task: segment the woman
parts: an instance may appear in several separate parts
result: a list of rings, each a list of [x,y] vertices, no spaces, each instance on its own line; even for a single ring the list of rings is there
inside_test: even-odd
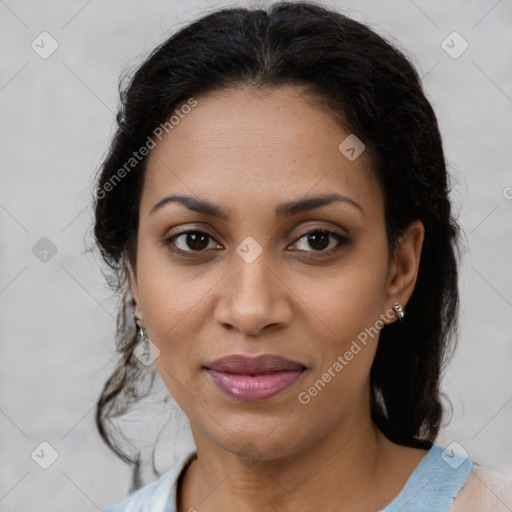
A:
[[[118,349],[121,357],[97,404],[97,426],[106,443],[126,462],[139,464],[117,445],[109,421],[128,410],[143,394],[142,387],[153,367],[189,420],[196,448],[156,481],[143,487],[107,512],[272,510],[293,511],[506,510],[507,484],[495,480],[491,492],[483,470],[469,458],[434,444],[443,417],[438,380],[456,329],[458,304],[456,247],[458,228],[450,207],[448,177],[436,117],[423,92],[418,75],[406,57],[364,25],[311,2],[281,2],[265,9],[225,9],[209,14],[179,31],[152,53],[123,91],[117,131],[97,181],[94,237],[126,300],[118,319]]]

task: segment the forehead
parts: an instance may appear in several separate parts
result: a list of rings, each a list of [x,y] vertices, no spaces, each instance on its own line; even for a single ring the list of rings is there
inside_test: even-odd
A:
[[[299,87],[284,86],[265,90],[248,88],[219,90],[197,97],[195,107],[181,111],[178,106],[172,130],[165,134],[150,153],[140,211],[149,210],[155,202],[167,194],[179,192],[205,197],[215,197],[219,203],[225,204],[228,211],[257,203],[270,205],[287,199],[334,192],[349,196],[357,202],[366,204],[369,209],[382,207],[381,191],[370,169],[368,156],[364,151],[356,159],[349,159],[343,151],[346,145],[351,144],[353,135],[342,127],[325,107]]]

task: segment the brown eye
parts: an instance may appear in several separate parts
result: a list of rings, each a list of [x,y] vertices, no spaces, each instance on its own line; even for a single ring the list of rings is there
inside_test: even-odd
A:
[[[208,233],[197,230],[189,230],[174,235],[164,240],[165,244],[175,247],[174,252],[185,253],[204,252],[213,238]]]
[[[305,240],[305,244],[312,248],[314,250],[300,249],[300,251],[309,252],[311,253],[318,252],[322,254],[330,254],[338,250],[341,246],[346,245],[350,242],[347,238],[332,231],[320,229],[316,229],[307,232],[298,239],[298,241]],[[330,246],[330,244],[331,239],[335,239],[338,243]]]
[[[314,249],[320,251],[326,249],[329,244],[329,240],[330,236],[327,232],[319,232],[317,231],[307,235],[307,241],[310,246]]]

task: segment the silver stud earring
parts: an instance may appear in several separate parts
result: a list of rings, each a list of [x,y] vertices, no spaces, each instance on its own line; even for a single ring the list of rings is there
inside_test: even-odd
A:
[[[398,303],[394,303],[393,305],[393,309],[395,313],[399,320],[403,318],[405,315],[404,309],[402,305]]]

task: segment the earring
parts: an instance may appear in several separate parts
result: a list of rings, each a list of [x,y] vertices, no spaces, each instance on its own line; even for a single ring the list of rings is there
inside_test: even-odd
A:
[[[147,343],[149,340],[147,334],[146,329],[138,325],[137,322],[141,319],[135,314],[133,317],[139,334],[140,340]]]
[[[146,329],[144,327],[140,327],[139,325],[139,335],[141,339],[141,341],[147,343],[149,342],[149,338],[148,338]]]
[[[402,305],[398,303],[394,303],[393,306],[392,306],[396,316],[397,316],[400,321],[405,315],[404,309]]]

